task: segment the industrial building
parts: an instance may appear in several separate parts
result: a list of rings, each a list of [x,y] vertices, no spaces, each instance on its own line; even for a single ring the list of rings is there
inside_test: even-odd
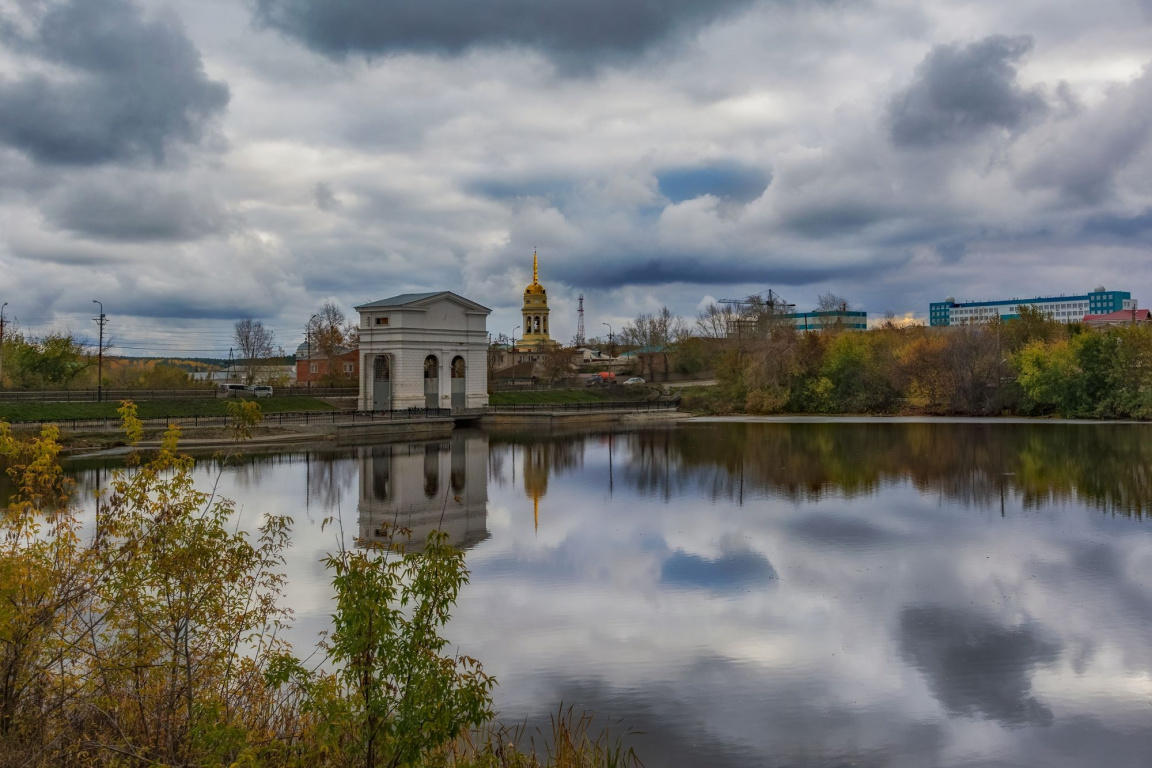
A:
[[[828,311],[746,314],[729,318],[727,322],[727,334],[729,338],[748,337],[765,334],[770,326],[777,324],[792,326],[801,331],[818,332],[830,329],[845,330],[865,330],[867,326],[867,311],[832,310]]]
[[[1019,317],[1019,307],[1028,306],[1051,316],[1055,320],[1062,323],[1081,322],[1086,315],[1097,315],[1136,309],[1137,303],[1128,291],[1107,291],[1104,286],[1097,286],[1091,293],[1079,295],[1041,297],[969,302],[958,302],[952,297],[948,297],[943,301],[930,303],[930,326],[945,326],[988,321],[995,317],[1010,319]]]

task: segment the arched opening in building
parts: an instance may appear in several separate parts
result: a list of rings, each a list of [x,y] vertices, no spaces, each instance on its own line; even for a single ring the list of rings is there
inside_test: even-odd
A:
[[[451,406],[453,410],[465,409],[466,405],[466,365],[463,356],[455,356],[452,361],[450,367],[451,385]]]
[[[439,408],[439,361],[435,355],[428,355],[424,362],[424,382],[425,404],[426,408]]]
[[[466,446],[464,437],[453,436],[450,452],[450,487],[454,494],[463,494],[466,484]]]
[[[372,410],[377,411],[391,410],[391,363],[388,355],[379,355],[374,358],[372,384]]]
[[[391,446],[373,449],[371,453],[372,477],[372,501],[387,501],[391,499],[391,474],[392,452]]]

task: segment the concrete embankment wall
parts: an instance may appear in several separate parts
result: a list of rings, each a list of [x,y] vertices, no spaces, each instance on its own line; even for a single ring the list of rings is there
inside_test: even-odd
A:
[[[502,426],[532,426],[547,427],[588,425],[616,423],[682,419],[690,416],[676,411],[618,411],[550,412],[543,411],[494,413],[485,414],[482,421],[483,425]]]

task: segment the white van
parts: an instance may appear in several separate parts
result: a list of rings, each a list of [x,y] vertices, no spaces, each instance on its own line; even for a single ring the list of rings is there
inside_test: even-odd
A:
[[[233,384],[223,383],[218,385],[217,398],[240,397],[252,396],[252,387],[241,384]]]

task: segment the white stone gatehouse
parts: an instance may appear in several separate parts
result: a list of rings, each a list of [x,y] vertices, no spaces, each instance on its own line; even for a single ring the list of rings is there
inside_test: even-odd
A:
[[[487,405],[487,342],[486,319],[492,310],[451,292],[443,291],[400,295],[355,307],[360,316],[359,350],[361,355],[358,406],[359,410],[391,410],[429,407],[459,410]]]

